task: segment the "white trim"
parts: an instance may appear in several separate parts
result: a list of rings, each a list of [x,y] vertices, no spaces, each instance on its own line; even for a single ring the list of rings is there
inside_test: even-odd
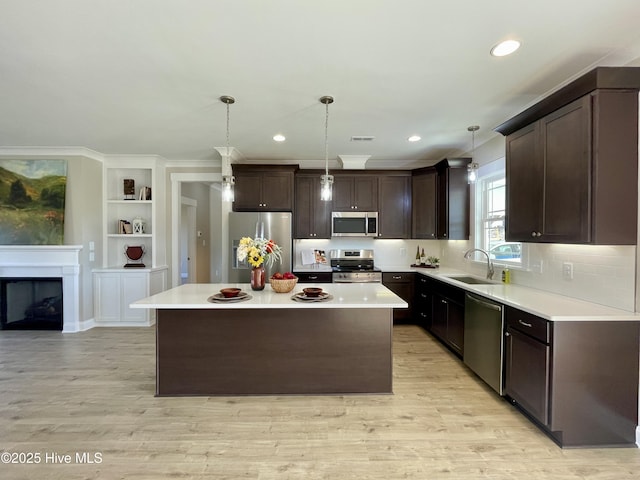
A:
[[[27,146],[5,146],[0,148],[0,157],[5,158],[21,157],[42,158],[66,158],[80,157],[92,159],[97,161],[104,162],[105,155],[99,152],[83,147],[48,147],[44,146],[40,147]]]

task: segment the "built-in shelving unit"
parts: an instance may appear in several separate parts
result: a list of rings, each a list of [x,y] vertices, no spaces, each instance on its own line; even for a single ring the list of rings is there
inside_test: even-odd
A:
[[[167,285],[166,249],[164,242],[165,214],[159,206],[164,204],[163,188],[165,180],[165,170],[158,156],[109,156],[105,158],[103,170],[103,244],[102,267],[94,269],[94,315],[96,324],[101,326],[150,325],[154,320],[153,312],[132,311],[128,306],[132,301],[166,290]],[[123,267],[129,262],[124,251],[129,246],[141,246],[145,253],[141,260],[145,267]],[[125,180],[133,180],[133,191],[125,193]],[[129,222],[125,228],[123,222]]]

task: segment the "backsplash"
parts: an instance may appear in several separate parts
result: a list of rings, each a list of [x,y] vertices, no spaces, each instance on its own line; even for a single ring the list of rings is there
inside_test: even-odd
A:
[[[511,283],[546,291],[629,311],[635,311],[635,296],[636,246],[599,246],[552,244],[523,244],[523,257],[529,269],[511,268]],[[294,266],[301,266],[300,250],[306,248],[325,250],[328,257],[330,249],[374,249],[376,266],[383,268],[407,267],[415,261],[416,248],[424,248],[426,256],[438,256],[443,266],[462,270],[478,276],[485,276],[486,264],[464,259],[464,252],[473,247],[471,241],[407,240],[387,240],[360,238],[337,238],[329,240],[294,240]],[[563,279],[562,269],[565,262],[573,263],[573,280]],[[504,264],[497,260],[495,264],[496,273],[494,279],[499,279]]]
[[[523,259],[529,266],[527,270],[519,269],[511,269],[511,283],[529,287],[629,311],[635,311],[635,290],[636,246],[599,246],[556,244],[523,244]],[[460,269],[479,276],[484,276],[487,268],[483,263],[470,261],[463,258],[465,250],[472,248],[471,242],[463,241],[442,242],[442,263],[449,267]],[[563,265],[566,261],[573,264],[573,280],[563,279]],[[495,261],[496,278],[500,278],[503,263]]]
[[[416,248],[424,249],[426,256],[440,256],[441,242],[437,240],[402,240],[355,238],[335,238],[331,239],[294,240],[293,245],[294,256],[293,260],[294,266],[301,266],[301,249],[321,249],[326,251],[329,260],[329,249],[374,249],[375,265],[381,268],[408,267],[415,262]]]

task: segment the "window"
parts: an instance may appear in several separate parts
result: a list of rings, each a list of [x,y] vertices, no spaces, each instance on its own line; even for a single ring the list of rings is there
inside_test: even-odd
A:
[[[521,264],[522,246],[517,242],[507,242],[505,236],[506,188],[504,158],[480,168],[478,180],[476,184],[476,226],[475,243],[477,248],[481,248],[488,251],[492,260],[498,260],[502,263],[508,263]],[[485,260],[484,256],[477,254],[476,260]]]

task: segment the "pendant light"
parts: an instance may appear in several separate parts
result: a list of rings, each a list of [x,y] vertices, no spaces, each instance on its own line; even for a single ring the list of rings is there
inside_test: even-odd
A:
[[[228,172],[223,172],[222,183],[222,197],[223,201],[230,202],[234,202],[234,186],[235,180],[233,175]],[[220,100],[226,104],[226,151],[227,163],[230,159],[230,153],[229,141],[230,135],[229,133],[230,129],[230,105],[235,103],[234,97],[228,96],[221,96]],[[230,170],[230,165],[228,167]]]
[[[475,132],[481,128],[477,125],[472,125],[474,126],[469,126],[467,130],[471,132],[472,136],[472,150],[471,148],[472,162],[467,165],[468,177],[468,184],[475,184],[477,180],[478,172],[479,165],[473,161],[475,152]]]
[[[335,100],[330,96],[322,96],[319,101],[325,105],[325,174],[321,176],[321,200],[326,201],[332,201],[332,186],[334,181],[334,177],[328,173],[328,129],[329,111],[328,106]]]

